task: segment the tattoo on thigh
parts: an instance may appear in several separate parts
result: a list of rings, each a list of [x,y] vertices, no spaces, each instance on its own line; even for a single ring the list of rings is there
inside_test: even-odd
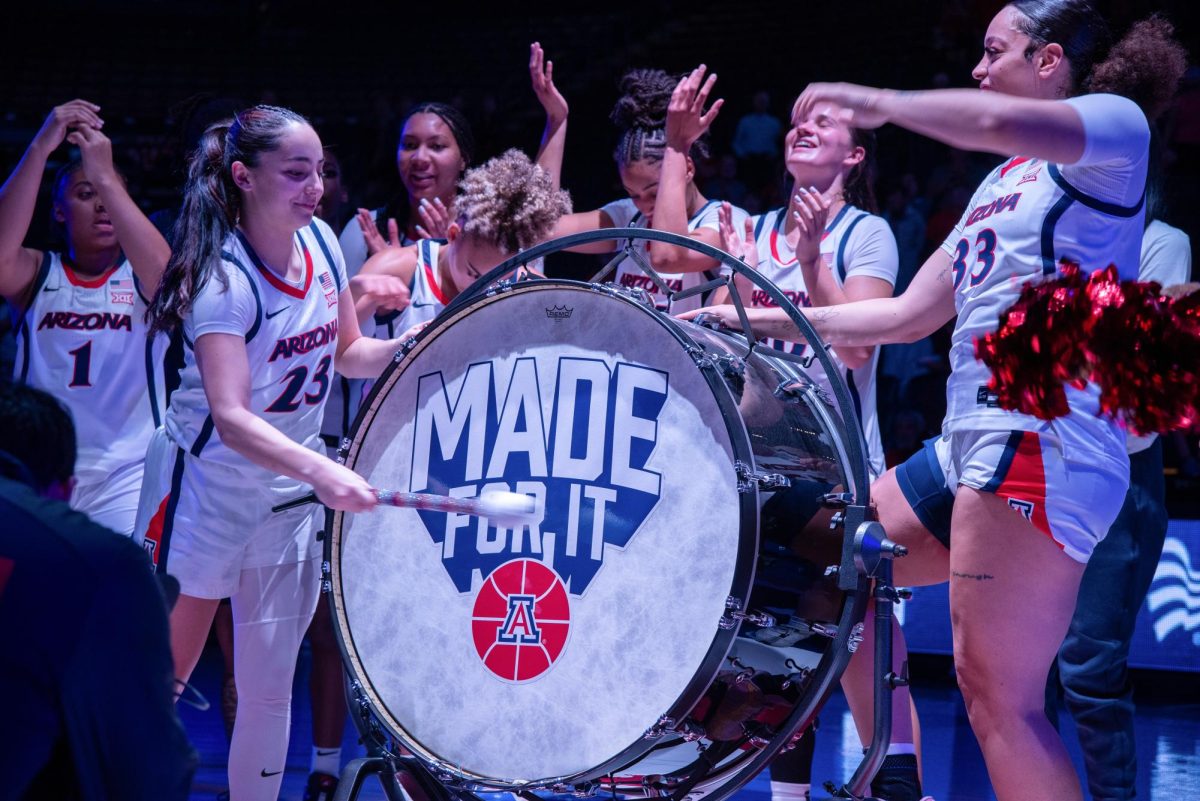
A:
[[[952,571],[952,576],[954,577],[979,581],[986,581],[995,579],[993,575],[985,573],[965,573],[956,571]]]

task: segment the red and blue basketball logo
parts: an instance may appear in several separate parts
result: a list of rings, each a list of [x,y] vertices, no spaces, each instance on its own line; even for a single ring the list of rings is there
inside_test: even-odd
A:
[[[472,635],[477,652],[487,669],[504,681],[521,683],[533,680],[545,673],[559,659],[567,640],[570,627],[570,610],[566,589],[560,577],[542,562],[529,559],[516,559],[501,565],[487,577],[477,595],[472,612]]]

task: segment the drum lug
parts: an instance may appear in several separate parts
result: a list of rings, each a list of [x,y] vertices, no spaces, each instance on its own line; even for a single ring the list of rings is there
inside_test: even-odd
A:
[[[655,725],[646,730],[643,736],[644,739],[657,739],[663,736],[676,727],[676,720],[670,716],[664,715],[658,719]]]
[[[744,621],[763,628],[770,628],[778,624],[774,616],[761,612],[743,612],[743,600],[732,595],[726,599],[726,610],[718,623],[718,627],[723,630],[729,630],[735,628],[739,622]]]
[[[864,638],[864,624],[860,622],[854,625],[848,638],[847,643],[847,648],[850,653],[856,653]]]
[[[780,473],[769,473],[755,470],[749,465],[739,460],[734,465],[739,480],[737,487],[739,493],[745,493],[757,490],[772,491],[789,488],[792,483],[788,477]]]
[[[854,494],[847,492],[839,492],[837,493],[828,493],[822,496],[821,500],[821,504],[824,508],[831,509],[843,509],[854,502]]]
[[[487,289],[484,293],[484,297],[490,297],[510,291],[516,282],[512,279],[505,279],[494,284]]]
[[[349,437],[344,437],[341,442],[336,454],[336,459],[339,464],[345,464],[352,441]]]

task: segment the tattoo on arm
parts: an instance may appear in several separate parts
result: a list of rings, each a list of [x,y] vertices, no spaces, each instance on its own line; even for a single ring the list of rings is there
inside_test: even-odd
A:
[[[979,581],[986,581],[995,579],[993,575],[985,573],[964,573],[956,571],[952,571],[952,576],[954,577]]]

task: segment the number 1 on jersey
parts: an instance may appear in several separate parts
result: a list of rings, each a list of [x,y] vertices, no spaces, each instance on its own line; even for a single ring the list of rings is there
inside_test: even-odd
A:
[[[71,381],[68,386],[72,388],[79,387],[91,387],[90,376],[90,363],[92,342],[88,340],[84,344],[68,353],[74,357],[74,363]]]

